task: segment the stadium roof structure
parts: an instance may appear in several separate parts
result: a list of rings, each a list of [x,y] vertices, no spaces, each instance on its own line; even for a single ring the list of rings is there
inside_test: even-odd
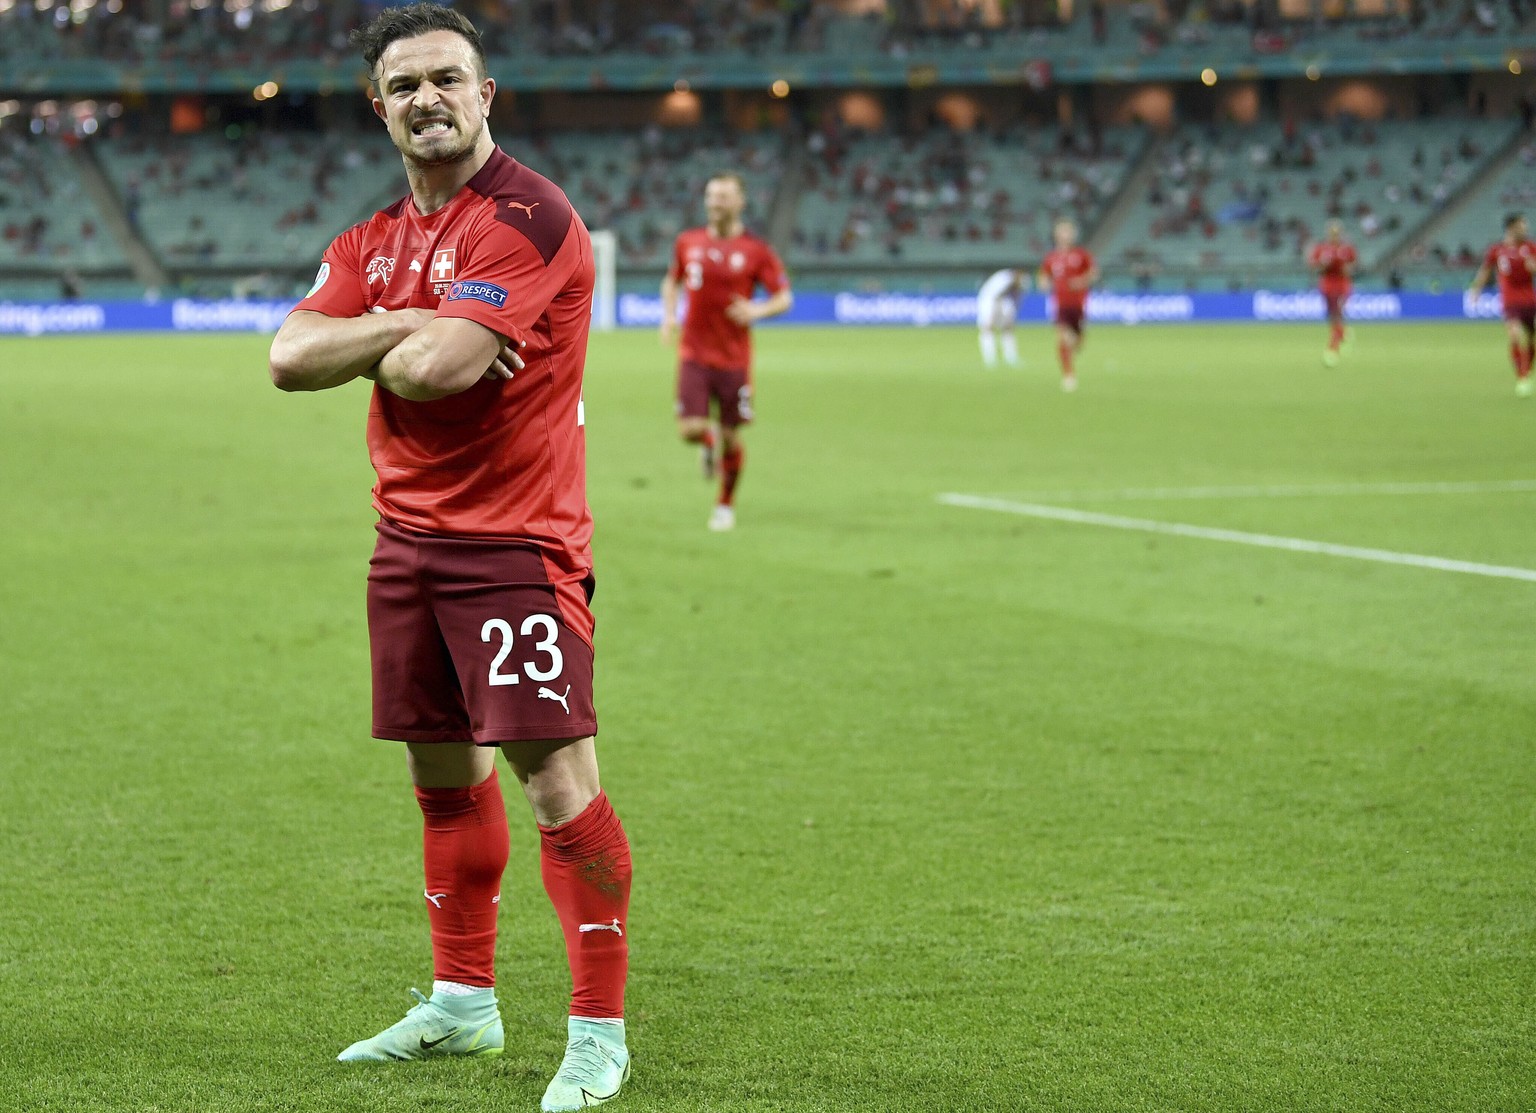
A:
[[[491,74],[503,88],[524,91],[665,91],[684,80],[694,89],[768,87],[779,80],[801,87],[921,87],[939,85],[1030,85],[1199,80],[1203,71],[1214,67],[1224,79],[1295,78],[1521,70],[1536,65],[1536,30],[1517,34],[1451,41],[1412,38],[1385,43],[1332,34],[1304,46],[1266,51],[1248,37],[1196,44],[1171,43],[1149,56],[1127,48],[1043,42],[1039,51],[1021,51],[1017,45],[982,47],[922,45],[901,56],[882,51],[763,54],[731,53],[656,55],[617,53],[593,57],[492,56]],[[288,92],[325,94],[363,88],[367,80],[361,65],[352,61],[307,59],[203,69],[180,60],[138,63],[90,59],[12,58],[0,88],[28,95],[86,95],[111,90],[151,93],[238,93],[272,80]]]

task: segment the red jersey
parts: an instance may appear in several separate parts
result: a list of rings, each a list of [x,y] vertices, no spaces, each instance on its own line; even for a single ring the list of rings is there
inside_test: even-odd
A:
[[[1087,275],[1095,268],[1093,255],[1083,247],[1075,246],[1064,250],[1058,249],[1050,251],[1043,259],[1041,269],[1050,277],[1056,302],[1059,307],[1081,309],[1085,305],[1089,292],[1086,288],[1079,289],[1073,284]]]
[[[1533,287],[1533,276],[1528,264],[1536,261],[1536,241],[1525,239],[1514,245],[1502,240],[1490,246],[1485,256],[1484,265],[1497,275],[1501,300],[1506,308],[1511,305],[1528,306],[1536,302],[1536,291]]]
[[[423,216],[409,196],[341,234],[328,248],[313,287],[296,308],[348,319],[376,309],[431,308],[440,316],[470,319],[509,339],[527,342],[521,353],[526,365],[511,381],[483,379],[462,393],[430,401],[408,401],[375,385],[366,436],[377,478],[372,502],[383,519],[408,529],[449,536],[489,537],[533,543],[565,575],[551,579],[579,579],[590,571],[591,518],[585,495],[585,446],[581,392],[595,274],[589,233],[560,188],[497,149],[478,173],[439,211]]]
[[[723,370],[750,371],[751,359],[750,328],[733,323],[724,311],[737,297],[750,299],[759,285],[772,295],[787,288],[788,282],[781,260],[767,243],[747,231],[729,238],[715,238],[707,227],[680,232],[675,244],[669,275],[687,291],[688,301],[680,338],[680,359]]]
[[[1357,254],[1354,246],[1346,242],[1323,241],[1313,246],[1309,256],[1309,265],[1319,271],[1319,289],[1326,294],[1338,294],[1347,292],[1351,285],[1351,276],[1347,268],[1357,264]]]

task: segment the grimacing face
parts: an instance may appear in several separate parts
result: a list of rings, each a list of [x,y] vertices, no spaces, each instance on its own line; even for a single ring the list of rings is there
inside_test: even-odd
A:
[[[734,179],[726,178],[711,179],[705,186],[704,203],[707,218],[712,223],[729,223],[740,217],[744,209],[745,199],[741,187]]]
[[[406,159],[421,166],[447,165],[471,156],[484,132],[495,82],[481,76],[475,53],[469,41],[453,31],[435,31],[390,43],[379,60],[373,108],[386,123],[392,141]]]

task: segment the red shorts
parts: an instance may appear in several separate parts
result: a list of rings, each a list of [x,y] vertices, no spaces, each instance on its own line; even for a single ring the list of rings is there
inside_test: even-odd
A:
[[[1082,334],[1085,316],[1085,307],[1080,305],[1062,305],[1058,303],[1055,320],[1058,325],[1071,329],[1074,333]]]
[[[373,736],[411,742],[500,742],[578,738],[596,734],[592,644],[571,627],[590,630],[591,577],[579,584],[575,592],[558,592],[540,551],[534,546],[489,539],[438,536],[412,532],[380,520],[376,548],[370,565],[367,602],[373,677]],[[572,606],[584,608],[582,614],[567,615]]]
[[[679,366],[677,390],[677,413],[678,417],[710,418],[712,399],[716,404],[721,426],[736,427],[750,423],[753,419],[752,388],[748,370],[729,370],[714,368],[694,361],[684,360]]]
[[[1527,331],[1536,331],[1536,303],[1516,303],[1503,305],[1503,315],[1505,319],[1517,321],[1522,324]]]
[[[1327,319],[1338,319],[1343,317],[1345,305],[1350,295],[1351,291],[1347,289],[1341,291],[1336,289],[1320,289],[1325,301]]]

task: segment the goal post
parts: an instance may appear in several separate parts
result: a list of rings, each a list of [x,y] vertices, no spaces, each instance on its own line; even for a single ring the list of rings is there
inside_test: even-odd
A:
[[[616,264],[618,250],[617,235],[609,229],[590,232],[593,249],[595,269],[595,282],[593,304],[592,329],[600,331],[614,330],[617,324]]]

